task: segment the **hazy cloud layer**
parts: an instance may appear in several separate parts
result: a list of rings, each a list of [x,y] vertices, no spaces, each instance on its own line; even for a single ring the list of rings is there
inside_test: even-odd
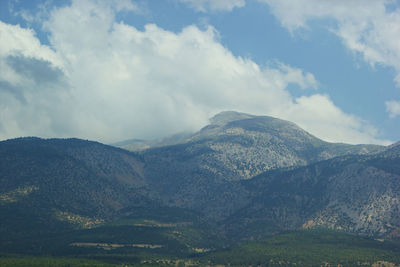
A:
[[[234,110],[256,114],[269,115],[293,121],[312,133],[326,140],[356,143],[383,143],[377,137],[377,131],[365,121],[341,111],[326,95],[317,94],[294,99],[286,89],[289,84],[294,84],[303,89],[317,89],[318,83],[313,75],[297,68],[280,63],[273,67],[261,67],[251,60],[235,56],[219,42],[217,33],[213,27],[201,30],[195,26],[188,26],[179,33],[169,32],[155,25],[146,25],[143,31],[115,20],[116,13],[126,7],[133,11],[128,2],[118,6],[102,1],[85,1],[79,0],[66,7],[53,10],[43,25],[49,33],[50,47],[40,44],[33,31],[0,22],[0,139],[29,135],[66,137],[73,136],[110,142],[131,138],[153,138],[185,130],[195,130],[205,125],[209,117],[222,110]]]

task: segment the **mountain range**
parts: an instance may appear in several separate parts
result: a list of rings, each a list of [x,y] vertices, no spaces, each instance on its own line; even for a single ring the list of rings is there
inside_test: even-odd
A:
[[[142,225],[165,225],[163,232],[158,228],[150,235],[160,242],[167,236],[177,242],[176,248],[214,247],[227,241],[260,239],[290,230],[307,229],[328,229],[377,238],[400,239],[400,142],[387,147],[375,145],[354,145],[326,142],[308,133],[293,123],[266,116],[256,116],[232,111],[219,113],[210,120],[210,124],[195,133],[186,133],[155,141],[130,140],[110,146],[96,142],[77,139],[42,139],[34,137],[19,138],[0,142],[0,250],[18,252],[23,243],[24,251],[38,252],[49,250],[44,240],[51,240],[66,233],[81,231],[78,236],[70,234],[63,245],[72,249],[71,244],[86,244],[97,239],[100,230],[111,226],[128,227],[138,236]],[[95,238],[87,233],[97,233]],[[25,242],[28,237],[32,242]]]

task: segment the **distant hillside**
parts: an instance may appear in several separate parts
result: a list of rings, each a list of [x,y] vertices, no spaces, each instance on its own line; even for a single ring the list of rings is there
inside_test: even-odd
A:
[[[0,142],[0,216],[0,247],[8,243],[13,244],[11,240],[22,237],[26,238],[26,243],[33,248],[38,246],[29,242],[71,229],[92,228],[119,215],[122,208],[129,206],[147,206],[151,204],[146,187],[146,182],[143,176],[141,161],[129,152],[97,143],[75,139],[53,139],[45,140],[37,138],[21,138]]]
[[[144,163],[140,157],[128,151],[94,142],[75,139],[57,139],[19,138],[0,142],[0,252],[27,253],[76,253],[80,251],[90,252],[94,250],[86,243],[123,243],[129,242],[140,245],[131,247],[131,251],[140,251],[141,244],[159,244],[164,252],[190,252],[192,246],[203,244],[212,230],[201,233],[204,222],[197,214],[187,210],[163,206],[157,192],[150,187],[143,173]],[[83,243],[82,247],[70,245]]]
[[[176,134],[163,138],[151,140],[133,139],[123,141],[111,144],[113,146],[125,149],[131,151],[138,151],[145,150],[151,148],[161,147],[166,146],[178,144],[182,142],[185,142],[187,138],[188,138],[193,134],[184,132]]]
[[[2,203],[13,202],[11,203],[41,204],[50,205],[50,207],[61,211],[77,213],[87,216],[97,216],[104,217],[111,216],[121,207],[142,201],[146,202],[145,198],[146,190],[146,181],[143,175],[143,164],[138,157],[129,152],[98,143],[74,139],[53,139],[45,140],[37,138],[22,138],[0,142],[0,176]],[[27,193],[17,193],[24,189]],[[15,195],[15,197],[8,199],[10,195]]]

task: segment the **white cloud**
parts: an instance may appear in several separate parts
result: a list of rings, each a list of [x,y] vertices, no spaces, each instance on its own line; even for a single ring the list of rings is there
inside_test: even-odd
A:
[[[42,45],[31,30],[1,23],[0,28],[0,117],[0,139],[24,135],[55,136],[73,136],[110,142],[131,138],[149,138],[158,137],[184,130],[195,130],[205,125],[209,117],[222,110],[234,110],[263,115],[269,115],[293,121],[319,137],[332,141],[355,143],[382,143],[377,137],[377,131],[361,119],[343,112],[326,96],[318,94],[294,99],[286,89],[291,82],[302,88],[317,88],[318,84],[313,75],[302,70],[280,63],[276,66],[261,67],[252,60],[235,56],[218,41],[218,34],[212,26],[203,31],[195,26],[188,26],[179,33],[169,32],[155,25],[146,25],[143,31],[122,23],[115,23],[115,15],[118,11],[106,2],[84,1],[73,1],[72,5],[53,10],[49,18],[44,25],[49,32],[50,47]]]
[[[65,117],[67,106],[63,105],[68,94],[68,90],[61,89],[66,82],[62,74],[62,61],[54,51],[47,46],[41,44],[35,35],[34,31],[29,29],[24,29],[19,26],[10,25],[0,22],[0,135],[0,139],[24,135],[44,135],[48,136],[59,135],[61,132],[54,131],[56,124],[61,122],[60,118],[64,119],[63,125],[59,125],[59,129],[68,134],[73,134],[67,131],[69,121]]]
[[[245,4],[245,0],[177,0],[179,1],[186,4],[190,7],[195,9],[196,10],[201,12],[214,11],[231,11],[235,8],[239,8],[244,6]]]
[[[276,85],[281,88],[286,88],[290,83],[298,85],[301,89],[318,89],[318,83],[313,74],[309,73],[305,73],[303,70],[286,65],[278,61],[275,67],[273,65],[268,68],[264,70],[265,75],[269,75],[269,81],[273,83],[277,83]]]
[[[400,102],[398,101],[387,101],[386,103],[385,101],[386,107],[386,109],[389,114],[390,118],[394,118],[395,117],[400,116]]]
[[[52,51],[50,47],[41,44],[39,40],[36,38],[35,33],[32,29],[27,29],[21,28],[18,24],[17,26],[6,24],[0,21],[0,36],[1,40],[0,45],[0,56],[5,57],[9,55],[13,55],[20,54],[26,57],[32,57],[40,59],[54,63],[56,66],[60,66],[61,62],[57,55]]]
[[[280,21],[282,25],[292,32],[300,28],[307,28],[310,21],[321,19],[333,19],[337,25],[332,31],[336,33],[342,40],[345,46],[352,51],[361,55],[365,61],[372,65],[381,64],[392,67],[396,70],[395,82],[400,88],[400,7],[394,10],[386,7],[394,1],[390,0],[341,0],[337,1],[323,0],[299,0],[295,1],[287,0],[258,0],[269,5],[273,13]]]
[[[340,140],[355,143],[377,143],[390,144],[390,141],[380,141],[372,138],[378,134],[376,129],[365,121],[355,116],[345,113],[332,102],[329,97],[325,95],[316,94],[309,97],[300,97],[295,100],[295,104],[293,105],[285,111],[284,116],[286,118],[296,122],[300,126],[308,130],[315,135],[319,137],[323,136],[326,141],[336,142]]]

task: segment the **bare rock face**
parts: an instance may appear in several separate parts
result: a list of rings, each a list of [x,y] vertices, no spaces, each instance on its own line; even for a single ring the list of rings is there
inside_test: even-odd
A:
[[[328,187],[333,191],[328,191],[329,196],[329,201],[325,208],[315,214],[311,221],[313,227],[321,226],[333,229],[370,235],[386,236],[393,232],[398,228],[400,220],[400,200],[399,189],[400,176],[389,174],[373,167],[367,167],[356,174],[351,171],[345,170],[339,177],[335,177],[336,181]],[[383,184],[381,179],[387,180]],[[338,180],[341,185],[338,185]]]
[[[246,182],[246,187],[253,191],[254,198],[250,204],[245,207],[238,213],[231,215],[231,222],[246,227],[253,225],[271,225],[271,219],[276,226],[274,230],[282,230],[281,226],[285,225],[285,229],[308,228],[321,227],[372,236],[387,237],[394,238],[399,236],[400,220],[400,171],[398,167],[400,163],[400,153],[394,154],[392,147],[379,154],[361,156],[357,155],[340,157],[287,171],[273,171],[264,173]]]

